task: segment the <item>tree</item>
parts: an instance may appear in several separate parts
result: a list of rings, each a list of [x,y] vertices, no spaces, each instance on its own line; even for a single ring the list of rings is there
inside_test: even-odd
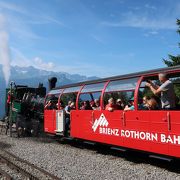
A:
[[[180,55],[175,56],[173,55],[168,55],[169,59],[168,60],[164,59],[163,60],[164,62],[168,67],[173,66],[180,65]],[[177,19],[176,23],[178,27],[177,32],[179,35],[180,33],[180,19]],[[180,44],[179,42],[179,46],[180,48]]]

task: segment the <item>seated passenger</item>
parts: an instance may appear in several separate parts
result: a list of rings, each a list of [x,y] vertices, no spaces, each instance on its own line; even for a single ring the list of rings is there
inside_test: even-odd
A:
[[[95,106],[95,102],[93,101],[94,100],[90,101],[90,104],[92,108]]]
[[[123,104],[121,100],[122,99],[117,99],[116,102],[117,110],[122,110],[124,105]]]
[[[88,101],[84,101],[84,107],[83,105],[82,110],[93,110],[91,106],[89,101],[87,100]]]
[[[117,110],[117,106],[115,105],[114,100],[115,99],[111,98],[108,100],[108,104],[106,105],[105,110],[111,111],[111,112],[115,110]]]
[[[84,102],[81,102],[80,105],[80,110],[84,110]]]
[[[131,98],[129,101],[129,105],[126,105],[124,109],[125,111],[134,110],[135,109],[134,104],[134,98]]]
[[[100,110],[100,104],[98,99],[95,99],[94,102],[94,106],[92,107],[94,111],[95,110]]]
[[[153,98],[149,99],[147,102],[147,106],[149,110],[158,110],[159,108],[158,109],[158,104],[156,100]]]
[[[140,109],[144,110],[148,110],[148,100],[149,100],[151,99],[147,96],[144,96],[143,99],[142,106],[141,104]]]

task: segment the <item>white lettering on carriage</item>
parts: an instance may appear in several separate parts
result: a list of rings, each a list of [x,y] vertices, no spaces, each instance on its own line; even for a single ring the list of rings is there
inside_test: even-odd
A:
[[[130,130],[121,130],[121,137],[130,138],[145,140],[150,141],[158,141],[158,134],[156,133],[142,132]]]
[[[123,138],[136,139],[146,141],[150,141],[155,143],[155,142],[167,144],[171,144],[180,145],[180,135],[169,135],[161,133],[149,132],[141,131],[129,130],[125,129],[127,130],[120,129],[116,127],[116,128],[109,127],[109,122],[106,118],[103,113],[102,113],[98,120],[96,119],[92,126],[93,133],[94,132],[98,131],[97,132],[102,135],[114,136],[118,137],[119,136]]]
[[[165,134],[161,134],[160,136],[161,138],[161,142],[164,143],[176,144],[180,144],[180,136],[174,135],[173,136],[169,135],[166,136]]]
[[[119,129],[115,129],[107,128],[100,127],[99,129],[99,133],[102,134],[110,135],[119,136]]]
[[[103,113],[102,113],[99,119],[96,119],[94,123],[93,124],[92,128],[94,132],[98,129],[99,126],[99,133],[101,134],[110,135],[119,136],[119,129],[113,129],[108,127],[109,123],[107,119],[106,118]]]

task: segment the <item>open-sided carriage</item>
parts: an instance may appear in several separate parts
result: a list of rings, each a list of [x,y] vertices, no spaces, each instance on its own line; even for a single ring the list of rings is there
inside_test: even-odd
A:
[[[180,80],[180,66],[158,69],[136,73],[102,79],[61,86],[53,89],[47,94],[45,104],[52,98],[54,103],[58,103],[58,109],[45,109],[44,114],[44,129],[46,133],[57,135],[65,135],[65,127],[66,119],[64,110],[61,110],[60,105],[62,103],[67,104],[68,100],[74,101],[76,105],[75,110],[71,110],[69,136],[73,138],[81,139],[96,142],[127,148],[145,151],[151,153],[161,154],[180,158]],[[145,110],[140,108],[143,96],[151,94],[150,90],[144,85],[149,81],[152,81],[158,83],[158,73],[167,73],[174,86],[176,97],[176,107],[172,109]],[[134,106],[134,110],[128,111],[121,110],[107,111],[105,108],[109,97],[113,97],[115,99],[120,98],[124,104],[128,104],[129,100],[133,101]],[[96,98],[100,101],[100,106],[99,110],[82,110],[81,105],[83,101],[93,102]]]

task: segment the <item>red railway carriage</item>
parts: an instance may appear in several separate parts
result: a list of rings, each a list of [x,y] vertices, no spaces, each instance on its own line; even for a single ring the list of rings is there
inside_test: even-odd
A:
[[[59,87],[52,90],[46,95],[46,102],[50,99],[56,103],[59,103],[57,109],[44,110],[44,129],[47,133],[64,135],[65,127],[65,111],[60,109],[60,103],[66,105],[69,100],[74,101],[76,105],[76,109],[71,111],[70,115],[70,136],[76,138],[113,145],[156,153],[180,158],[180,110],[178,101],[177,102],[177,108],[173,110],[144,110],[140,108],[141,103],[143,96],[152,95],[149,89],[145,85],[146,81],[150,80],[158,83],[158,74],[163,72],[167,73],[171,81],[173,82],[176,94],[177,100],[180,99],[180,66],[175,67],[165,68],[119,76],[96,80],[73,84]],[[129,111],[119,110],[115,110],[111,112],[104,109],[110,96],[115,99],[121,99],[124,104],[128,104],[133,98],[134,104],[134,110]],[[100,106],[99,110],[81,110],[81,104],[85,101],[93,102],[96,98],[100,101]]]

